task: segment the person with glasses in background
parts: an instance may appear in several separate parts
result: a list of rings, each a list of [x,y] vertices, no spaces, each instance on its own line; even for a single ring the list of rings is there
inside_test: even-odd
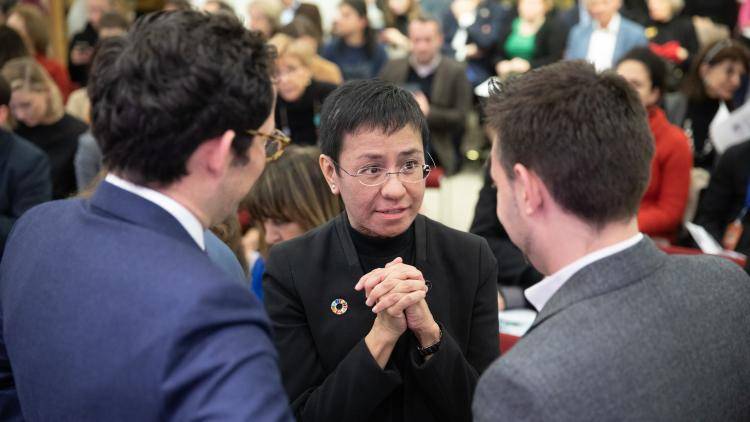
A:
[[[496,290],[497,264],[486,241],[474,235],[450,229],[419,214],[432,161],[426,151],[429,133],[426,121],[412,93],[382,80],[363,80],[346,83],[331,94],[322,107],[319,163],[330,191],[342,198],[345,211],[329,222],[297,238],[275,245],[270,251],[263,283],[265,304],[271,318],[282,371],[282,379],[298,421],[341,420],[382,421],[469,421],[472,394],[479,375],[499,353]]]

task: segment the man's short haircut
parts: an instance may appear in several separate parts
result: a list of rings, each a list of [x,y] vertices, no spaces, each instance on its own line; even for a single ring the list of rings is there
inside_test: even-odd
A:
[[[204,141],[218,137],[228,130],[236,131],[233,149],[241,165],[252,140],[244,131],[259,128],[271,113],[274,96],[271,79],[274,54],[258,35],[245,29],[237,18],[224,14],[213,15],[194,11],[175,11],[150,14],[140,19],[126,36],[104,40],[95,58],[88,90],[92,106],[92,129],[102,149],[104,163],[110,170],[122,173],[135,183],[167,185],[186,175],[186,161]]]
[[[378,131],[390,135],[408,126],[421,134],[421,140],[426,154],[429,137],[429,130],[424,116],[416,101],[411,93],[391,83],[376,79],[353,80],[340,86],[328,96],[322,107],[319,137],[321,152],[339,162],[344,136],[364,131]]]
[[[124,31],[128,31],[130,24],[126,18],[121,14],[117,12],[108,12],[103,14],[100,20],[99,26],[99,30],[108,28],[117,29],[121,29]]]
[[[654,146],[645,111],[636,92],[624,79],[610,71],[598,74],[592,65],[581,61],[558,63],[537,69],[517,78],[493,86],[486,110],[488,125],[496,133],[501,157],[500,164],[510,180],[514,178],[513,165],[520,163],[538,175],[547,187],[555,201],[564,209],[598,229],[611,222],[627,220],[635,215],[649,179]]]
[[[410,22],[429,23],[434,23],[437,27],[438,33],[443,35],[443,30],[442,23],[439,19],[432,15],[425,12],[421,12],[414,17]]]
[[[6,80],[0,75],[0,107],[4,106],[8,106],[10,101],[11,95],[11,90],[10,86]]]
[[[617,66],[626,61],[635,61],[640,63],[645,66],[651,79],[652,89],[659,89],[661,95],[665,94],[667,88],[666,84],[667,76],[667,64],[663,59],[654,53],[647,47],[636,47],[630,51],[618,61]]]

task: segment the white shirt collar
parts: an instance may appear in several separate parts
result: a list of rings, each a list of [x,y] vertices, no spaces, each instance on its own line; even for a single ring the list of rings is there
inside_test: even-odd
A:
[[[597,21],[593,21],[594,25],[594,29],[598,31],[605,31],[614,34],[618,33],[621,22],[621,16],[619,13],[615,13],[610,20],[610,21],[606,28],[601,27],[600,23]]]
[[[434,73],[440,64],[443,56],[439,53],[437,53],[431,62],[423,65],[416,62],[416,61],[412,55],[409,56],[409,62],[415,72],[420,78],[424,78]]]
[[[524,293],[528,301],[535,307],[537,311],[540,311],[554,294],[577,272],[588,265],[629,248],[641,241],[644,237],[642,233],[639,233],[628,239],[590,253],[569,264],[551,275],[546,277],[541,281],[526,289]]]
[[[204,228],[196,216],[181,204],[173,199],[155,190],[134,184],[111,173],[107,173],[105,181],[145,199],[155,204],[163,209],[175,218],[184,228],[202,250],[205,250]]]

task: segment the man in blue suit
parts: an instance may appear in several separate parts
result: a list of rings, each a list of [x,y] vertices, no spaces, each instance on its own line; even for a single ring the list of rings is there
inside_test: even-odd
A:
[[[595,65],[599,71],[608,69],[629,51],[636,47],[649,45],[644,33],[645,29],[638,24],[620,15],[619,11],[623,0],[583,0],[591,19],[585,22],[582,21],[575,25],[568,36],[564,59],[585,59]]]
[[[263,169],[268,155],[278,151],[282,138],[274,134],[274,95],[271,79],[272,56],[259,37],[245,30],[236,18],[188,11],[149,15],[139,21],[126,37],[105,41],[97,54],[89,87],[92,104],[93,132],[102,147],[104,165],[110,172],[90,200],[81,199],[51,202],[29,210],[13,227],[0,268],[0,419],[141,421],[199,419],[273,421],[291,419],[280,378],[266,315],[253,295],[208,259],[204,230],[231,214]]]

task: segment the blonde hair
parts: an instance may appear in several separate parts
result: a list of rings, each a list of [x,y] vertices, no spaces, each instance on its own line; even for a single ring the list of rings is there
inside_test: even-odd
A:
[[[33,48],[35,52],[46,56],[50,38],[48,28],[50,24],[49,20],[37,6],[29,4],[19,4],[12,9],[9,15],[15,14],[23,20],[26,34],[30,43],[28,47]]]
[[[63,117],[65,112],[63,104],[62,96],[59,89],[45,69],[32,58],[27,57],[10,60],[6,63],[0,72],[11,87],[11,92],[19,90],[38,92],[44,92],[48,94],[48,106],[43,120],[49,120],[56,121]]]
[[[260,222],[270,219],[287,222],[296,222],[306,231],[323,224],[341,212],[342,208],[339,198],[330,191],[319,167],[318,160],[321,151],[316,147],[301,147],[293,145],[287,148],[278,160],[267,165],[264,171],[247,196],[245,203],[252,217]]]
[[[277,60],[286,57],[292,57],[298,59],[303,66],[309,69],[314,59],[316,52],[310,49],[307,43],[290,37],[284,34],[275,34],[269,41],[269,43],[275,46],[277,51]]]

